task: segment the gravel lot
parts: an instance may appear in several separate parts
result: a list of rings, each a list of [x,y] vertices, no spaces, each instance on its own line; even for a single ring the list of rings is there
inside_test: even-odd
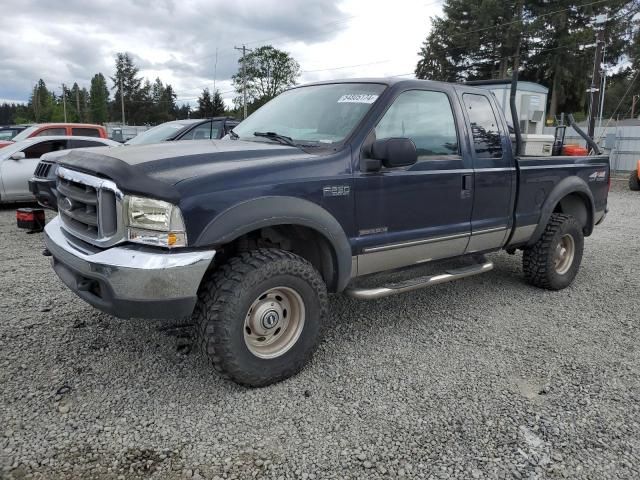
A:
[[[190,345],[188,329],[173,328],[170,322],[119,320],[93,310],[60,285],[41,252],[41,234],[27,235],[15,227],[14,207],[0,208],[0,273],[3,281],[0,302],[0,478],[165,478],[471,478],[640,478],[640,195],[627,191],[625,182],[615,182],[610,198],[611,215],[587,242],[581,271],[573,287],[553,293],[527,286],[522,280],[520,255],[494,254],[495,271],[460,282],[367,303],[333,295],[326,337],[312,363],[299,376],[269,388],[249,390],[219,379]]]

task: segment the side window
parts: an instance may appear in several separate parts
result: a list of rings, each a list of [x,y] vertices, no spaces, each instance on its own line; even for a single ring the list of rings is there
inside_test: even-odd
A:
[[[41,142],[26,148],[24,151],[25,155],[25,158],[30,159],[40,158],[43,154],[48,153],[54,151],[63,150],[67,148],[67,140],[51,140],[49,141]]]
[[[499,158],[503,157],[500,129],[498,127],[497,120],[488,98],[482,95],[472,94],[463,94],[463,100],[467,112],[471,126],[476,157],[480,159],[495,158]]]
[[[100,137],[100,133],[97,129],[93,128],[72,128],[72,135],[75,136]]]
[[[405,92],[399,95],[375,128],[376,139],[381,139],[399,137],[406,137],[412,139],[416,146],[419,160],[428,160],[432,157],[440,157],[446,155],[455,155],[459,153],[457,134],[453,112],[447,95],[442,92],[416,90]]]
[[[57,135],[62,136],[66,136],[66,129],[64,128],[46,128],[35,135],[33,135],[38,137],[41,136],[55,136]]]
[[[96,141],[86,140],[72,140],[71,139],[69,148],[77,148],[96,147],[105,146],[104,144]]]
[[[207,123],[200,125],[196,127],[180,138],[180,140],[193,140],[212,139],[210,138],[216,139],[220,137],[221,122],[212,122],[207,122]]]

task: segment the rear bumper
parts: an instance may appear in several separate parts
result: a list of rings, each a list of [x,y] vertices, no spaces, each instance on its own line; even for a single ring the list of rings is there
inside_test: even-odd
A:
[[[64,284],[85,301],[101,311],[122,318],[179,318],[191,315],[196,304],[199,285],[215,254],[215,250],[184,252],[175,252],[129,245],[118,246],[103,250],[95,248],[71,238],[62,230],[60,218],[56,217],[45,226],[45,243],[52,256],[52,267]]]
[[[34,177],[28,181],[28,185],[29,191],[33,194],[40,205],[46,208],[57,210],[57,206],[56,187],[55,180],[41,179]]]

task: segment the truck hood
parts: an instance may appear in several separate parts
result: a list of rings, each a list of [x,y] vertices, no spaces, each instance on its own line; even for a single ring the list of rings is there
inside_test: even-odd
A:
[[[61,166],[112,179],[125,192],[147,195],[173,202],[179,200],[180,195],[175,185],[191,178],[209,176],[249,168],[258,164],[263,168],[271,163],[275,166],[292,160],[315,156],[295,147],[259,141],[247,141],[225,139],[219,140],[185,141],[167,142],[148,145],[85,149],[81,151],[71,151],[58,160]]]

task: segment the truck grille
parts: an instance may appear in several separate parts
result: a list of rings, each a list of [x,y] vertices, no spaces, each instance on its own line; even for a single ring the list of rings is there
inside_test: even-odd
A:
[[[72,235],[82,240],[100,247],[109,247],[124,240],[124,231],[122,215],[122,205],[123,195],[112,181],[74,171],[60,166],[57,173],[58,210],[65,230]]]
[[[52,163],[42,161],[40,162],[39,162],[35,170],[34,175],[35,177],[42,178],[47,178],[53,165]]]

